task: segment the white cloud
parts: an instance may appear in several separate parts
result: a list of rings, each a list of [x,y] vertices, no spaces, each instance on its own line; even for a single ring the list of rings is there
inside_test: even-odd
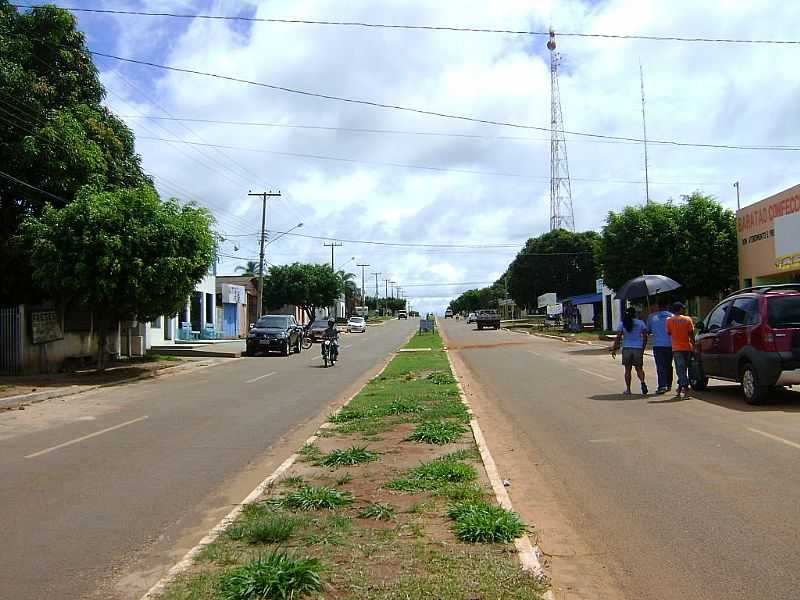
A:
[[[174,116],[350,128],[387,129],[525,137],[521,140],[364,133],[325,130],[129,120],[139,136],[177,138],[273,151],[525,176],[521,177],[433,171],[241,151],[188,147],[140,139],[138,146],[148,169],[163,179],[165,192],[202,198],[216,212],[221,229],[230,235],[252,234],[260,225],[260,203],[247,197],[248,190],[281,189],[285,197],[269,203],[268,227],[282,231],[303,220],[303,234],[407,243],[492,244],[518,242],[547,230],[549,146],[545,132],[495,127],[318,99],[220,80],[127,66],[117,73],[106,60],[101,65],[113,108],[123,114],[165,115],[153,100]],[[237,25],[219,21],[180,22],[146,17],[91,17],[91,40],[106,40],[96,29],[102,23],[116,23],[118,53],[134,57],[143,53],[159,62],[318,92],[510,122],[549,127],[549,69],[544,37],[269,24]],[[560,36],[557,41],[564,58],[560,89],[566,129],[640,137],[639,60],[645,69],[649,137],[653,139],[752,144],[797,144],[798,47],[647,42]],[[775,0],[703,3],[635,0],[528,2],[349,2],[271,0],[237,7],[260,17],[308,18],[546,30],[551,23],[557,31],[736,37],[794,38],[800,9],[795,3]],[[736,204],[731,182],[740,179],[745,203],[797,183],[793,153],[710,150],[655,145],[650,145],[651,198],[668,199],[699,189],[718,195],[730,208]],[[600,228],[607,212],[644,199],[644,185],[608,181],[644,179],[641,145],[606,143],[568,136],[577,228]],[[419,249],[347,244],[339,251],[343,262],[353,255],[401,283],[491,281],[501,274],[515,250]],[[321,240],[286,236],[267,249],[271,261],[330,260]],[[441,310],[459,287],[406,288],[421,310]],[[181,10],[230,13],[229,3],[182,5]],[[257,237],[236,237],[242,257],[257,256]],[[152,7],[160,3],[130,1],[127,6]],[[236,261],[227,261],[221,270],[231,270]]]

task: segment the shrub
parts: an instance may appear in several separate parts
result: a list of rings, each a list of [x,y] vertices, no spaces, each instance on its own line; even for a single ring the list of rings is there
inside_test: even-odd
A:
[[[225,571],[220,577],[218,586],[222,600],[253,600],[266,598],[280,600],[291,600],[307,594],[320,591],[322,586],[320,576],[321,566],[318,560],[310,558],[299,559],[284,552],[276,551],[269,554],[260,556],[242,566]]]

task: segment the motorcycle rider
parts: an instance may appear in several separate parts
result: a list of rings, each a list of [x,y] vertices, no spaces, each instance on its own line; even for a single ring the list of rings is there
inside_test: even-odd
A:
[[[331,359],[338,359],[339,343],[339,332],[336,326],[336,322],[334,318],[329,318],[327,329],[324,331],[322,336],[324,340],[331,340]]]

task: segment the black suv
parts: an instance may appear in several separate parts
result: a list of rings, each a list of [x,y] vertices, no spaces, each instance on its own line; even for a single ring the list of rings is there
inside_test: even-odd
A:
[[[293,351],[299,353],[302,347],[303,329],[297,323],[294,317],[290,315],[267,315],[260,317],[248,334],[246,342],[246,356],[254,356],[258,352],[279,351],[283,356],[287,356]]]
[[[690,378],[693,389],[704,390],[710,378],[740,382],[746,402],[757,405],[766,401],[772,388],[787,385],[800,384],[800,283],[746,288],[727,297],[719,304],[698,324],[694,360]]]

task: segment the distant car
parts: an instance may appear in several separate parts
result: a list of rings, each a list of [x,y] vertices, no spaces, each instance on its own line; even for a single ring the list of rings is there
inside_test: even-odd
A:
[[[743,289],[727,297],[710,312],[696,327],[697,337],[690,379],[693,389],[704,390],[710,378],[739,382],[746,402],[750,404],[761,404],[767,401],[771,391],[777,387],[800,384],[800,284],[777,284]]]
[[[366,332],[366,323],[364,317],[357,316],[353,316],[348,319],[347,325],[347,332],[351,333],[355,332],[364,333]]]
[[[445,318],[453,318],[453,312],[451,309],[447,309],[445,313]]]
[[[312,342],[317,342],[321,341],[323,333],[327,329],[328,325],[328,319],[316,319],[311,325],[309,329],[309,334],[311,338]]]
[[[471,324],[476,323],[477,319],[477,316],[475,312],[472,312],[468,314],[467,319],[467,324]]]
[[[408,317],[407,312],[403,310],[399,310],[398,313],[397,318],[400,319],[407,319]]]
[[[283,356],[287,356],[293,351],[299,353],[301,349],[302,339],[302,329],[297,323],[294,317],[290,315],[266,315],[259,318],[248,334],[246,342],[246,356],[253,356],[258,352],[280,351]]]

